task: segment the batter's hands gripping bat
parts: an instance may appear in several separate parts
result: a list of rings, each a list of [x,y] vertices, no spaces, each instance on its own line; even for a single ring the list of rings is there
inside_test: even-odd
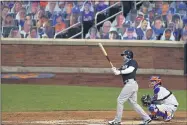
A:
[[[101,43],[99,43],[99,47],[100,47],[103,53],[106,57],[110,64],[112,68],[114,67],[108,56],[106,51]]]

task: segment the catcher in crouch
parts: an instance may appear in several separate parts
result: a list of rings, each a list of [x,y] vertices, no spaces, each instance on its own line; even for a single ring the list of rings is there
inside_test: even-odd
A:
[[[161,86],[161,78],[158,76],[151,76],[150,81],[149,87],[152,87],[154,91],[154,96],[152,98],[148,95],[144,95],[141,99],[142,102],[144,106],[147,106],[150,113],[151,113],[150,117],[154,120],[154,119],[158,119],[158,117],[162,117],[166,122],[170,121],[173,117],[174,116],[174,112],[176,111],[179,104],[176,99],[176,98],[173,93],[165,88],[166,87]]]

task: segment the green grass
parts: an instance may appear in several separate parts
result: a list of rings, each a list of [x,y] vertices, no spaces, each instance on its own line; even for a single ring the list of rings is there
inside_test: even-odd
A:
[[[48,85],[35,85],[7,84],[3,84],[1,85],[1,89],[2,99],[1,97],[2,105],[2,110],[3,112],[26,111],[43,111],[66,110],[116,110],[116,101],[119,94],[121,90],[121,88],[104,87],[100,87],[70,86],[60,86],[54,85],[56,86]],[[173,91],[177,98],[180,104],[179,108],[177,109],[182,110],[186,110],[187,101],[186,98],[186,91],[182,90],[180,91]],[[140,97],[144,94],[151,93],[152,91],[150,90],[140,89],[138,95],[139,103],[140,105]],[[130,110],[132,109],[128,103],[125,103],[125,106],[124,106],[126,110]]]

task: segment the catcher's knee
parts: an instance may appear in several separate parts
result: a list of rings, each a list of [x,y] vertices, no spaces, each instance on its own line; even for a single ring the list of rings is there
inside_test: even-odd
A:
[[[158,109],[156,105],[155,104],[151,104],[148,108],[148,110],[152,113],[157,113]]]

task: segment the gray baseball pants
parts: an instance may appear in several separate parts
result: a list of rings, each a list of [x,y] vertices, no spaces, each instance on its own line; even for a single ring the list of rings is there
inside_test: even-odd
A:
[[[130,79],[124,86],[119,96],[118,95],[117,104],[117,113],[115,117],[115,121],[120,122],[121,122],[122,117],[123,113],[124,104],[127,100],[129,103],[133,108],[143,119],[143,120],[147,120],[150,119],[149,115],[145,112],[139,104],[137,104],[137,98],[138,86],[137,82],[133,79]]]

